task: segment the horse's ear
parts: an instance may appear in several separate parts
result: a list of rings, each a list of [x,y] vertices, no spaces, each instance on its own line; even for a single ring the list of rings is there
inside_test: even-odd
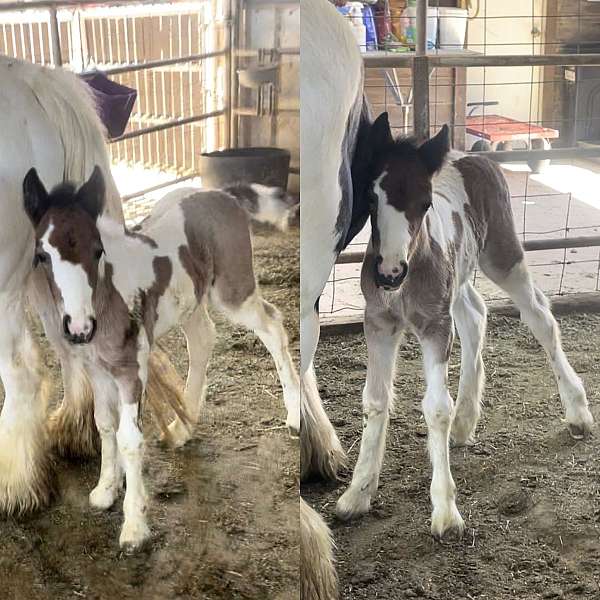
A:
[[[387,112],[383,112],[376,119],[371,126],[370,135],[370,145],[371,149],[375,154],[389,146],[394,140],[392,135]]]
[[[450,149],[449,127],[445,124],[439,132],[432,138],[421,145],[418,150],[420,157],[424,163],[429,173],[432,175],[440,170]]]
[[[95,220],[103,212],[105,200],[105,193],[106,189],[103,175],[101,169],[96,165],[88,181],[81,187],[77,193],[78,204],[82,208]]]
[[[49,207],[48,194],[42,182],[41,181],[35,168],[31,168],[26,175],[23,182],[24,209],[35,228],[39,223]]]

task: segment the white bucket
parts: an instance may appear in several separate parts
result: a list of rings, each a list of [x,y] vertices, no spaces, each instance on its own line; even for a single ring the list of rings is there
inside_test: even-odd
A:
[[[468,15],[468,11],[464,9],[454,8],[449,8],[439,7],[439,47],[445,49],[462,49],[465,43]]]
[[[416,45],[416,7],[409,6],[403,11],[401,19],[401,30],[403,37],[403,42],[410,45]],[[438,17],[438,7],[429,7],[427,19],[427,47],[430,49],[436,47],[437,39]]]

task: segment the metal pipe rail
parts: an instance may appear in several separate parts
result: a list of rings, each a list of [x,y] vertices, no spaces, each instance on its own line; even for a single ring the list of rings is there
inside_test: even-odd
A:
[[[114,67],[105,67],[97,64],[95,70],[101,71],[105,75],[115,75],[139,71],[178,64],[200,61],[221,56],[226,56],[230,50],[226,48],[216,51],[207,53],[190,55],[168,59],[144,62],[145,63],[135,63]]]
[[[0,12],[24,11],[46,9],[77,9],[101,5],[108,8],[115,7],[122,7],[136,5],[159,5],[182,4],[190,0],[107,0],[103,1],[83,0],[35,0],[30,2],[21,1],[0,3]]]
[[[136,138],[148,134],[165,130],[184,125],[222,116],[226,114],[225,109],[215,111],[173,120],[157,125],[129,132],[122,135],[116,138],[111,139],[109,143],[116,143],[124,140]]]
[[[574,54],[520,55],[485,55],[468,50],[460,51],[444,51],[421,54],[413,53],[399,53],[376,51],[363,53],[363,62],[366,68],[411,68],[417,58],[425,56],[429,67],[499,67],[522,66],[591,66],[600,64],[600,53]]]

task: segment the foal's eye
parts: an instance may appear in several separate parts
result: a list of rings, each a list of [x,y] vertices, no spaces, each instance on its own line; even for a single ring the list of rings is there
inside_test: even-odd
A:
[[[96,250],[94,254],[95,260],[99,261],[102,256],[104,252],[104,250],[105,249],[101,248],[97,250]]]
[[[431,208],[432,204],[433,203],[429,202],[423,205],[423,214],[424,214]]]

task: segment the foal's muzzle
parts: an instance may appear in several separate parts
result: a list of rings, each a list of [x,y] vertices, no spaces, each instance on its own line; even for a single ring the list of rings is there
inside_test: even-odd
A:
[[[69,326],[71,322],[71,318],[68,314],[63,317],[63,332],[66,339],[72,344],[77,345],[86,344],[92,341],[95,335],[97,327],[97,322],[95,318],[89,317],[90,325],[89,331],[85,331],[77,334],[71,333]]]
[[[382,288],[386,291],[395,291],[400,287],[407,275],[409,267],[407,261],[401,261],[398,268],[394,268],[391,274],[385,274],[381,272],[380,267],[383,261],[382,255],[377,255],[375,263],[375,282],[378,287]]]

